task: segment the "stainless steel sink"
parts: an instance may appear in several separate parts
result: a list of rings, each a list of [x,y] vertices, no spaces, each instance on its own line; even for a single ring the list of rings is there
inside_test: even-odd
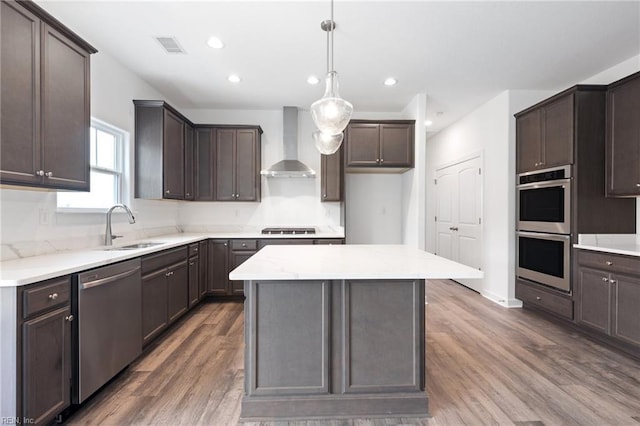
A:
[[[141,243],[131,244],[123,246],[117,247],[107,247],[102,249],[106,251],[131,250],[146,248],[161,245],[166,243],[163,242],[143,242]]]

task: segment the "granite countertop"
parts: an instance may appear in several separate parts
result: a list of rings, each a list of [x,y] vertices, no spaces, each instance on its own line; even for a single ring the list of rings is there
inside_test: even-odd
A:
[[[330,279],[421,279],[482,278],[484,272],[409,246],[401,245],[343,245],[325,246],[316,245],[312,246],[267,246],[230,273],[229,277],[233,280],[301,280]]]
[[[640,257],[640,238],[635,234],[622,234],[618,235],[612,234],[580,234],[578,238],[578,244],[574,244],[575,248],[602,252]]]
[[[261,234],[259,230],[245,232],[201,232],[169,234],[137,241],[128,241],[120,244],[116,244],[111,248],[116,248],[120,245],[127,245],[142,242],[157,242],[162,244],[150,247],[131,250],[105,250],[105,247],[98,247],[69,251],[60,251],[54,253],[17,259],[0,262],[0,287],[16,287],[66,275],[142,256],[164,250],[207,239],[278,239],[282,238],[291,239],[295,238],[310,239],[333,238],[344,238],[344,233],[328,230],[320,230],[315,234],[301,234],[269,235]]]

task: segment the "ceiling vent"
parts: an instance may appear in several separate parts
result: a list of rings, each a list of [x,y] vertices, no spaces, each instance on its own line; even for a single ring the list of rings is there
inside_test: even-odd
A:
[[[186,53],[175,37],[167,36],[158,36],[154,37],[166,51],[168,53],[174,54],[175,53]]]

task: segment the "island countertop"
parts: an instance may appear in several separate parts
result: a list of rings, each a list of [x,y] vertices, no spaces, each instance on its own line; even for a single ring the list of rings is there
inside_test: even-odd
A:
[[[432,279],[483,278],[483,272],[410,246],[400,245],[333,245],[321,246],[268,246],[258,252],[230,273],[229,278],[233,280],[306,280],[329,279]]]

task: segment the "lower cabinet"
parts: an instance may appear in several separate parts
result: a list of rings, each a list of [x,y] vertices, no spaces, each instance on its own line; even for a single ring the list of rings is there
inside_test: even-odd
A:
[[[200,299],[200,287],[199,283],[200,279],[200,267],[199,256],[190,256],[188,263],[188,284],[189,308],[197,304]]]
[[[230,295],[229,286],[228,274],[229,272],[229,256],[228,252],[229,242],[228,240],[209,240],[208,245],[208,253],[209,293],[212,295]]]
[[[187,311],[189,304],[189,288],[187,262],[187,246],[181,247],[142,257],[142,325],[143,345],[147,344],[158,335],[172,322],[176,320]]]
[[[517,299],[521,300],[526,307],[531,307],[543,310],[557,316],[567,319],[572,320],[574,315],[573,308],[573,302],[570,295],[547,287],[536,283],[518,278],[516,278],[515,289],[515,295]]]
[[[593,330],[611,337],[620,342],[632,345],[640,349],[640,286],[640,258],[580,250],[578,258],[577,287],[577,309],[576,322],[581,325]]]
[[[230,265],[229,270],[227,273],[239,266],[257,252],[258,248],[258,240],[231,240],[230,247]],[[230,288],[229,288],[231,295],[240,296],[244,296],[244,282],[235,280],[230,282]]]
[[[208,259],[208,253],[209,241],[205,240],[199,242],[199,283],[198,281],[199,288],[199,300],[200,300],[207,295],[208,291],[209,284],[208,269],[209,264]]]
[[[18,396],[18,412],[25,419],[32,423],[41,424],[49,423],[62,411],[70,405],[70,385],[72,364],[71,323],[73,319],[70,302],[71,284],[69,276],[27,286],[21,288],[18,297],[19,313],[18,322],[21,335],[21,344],[17,349],[21,355],[21,364],[18,371],[18,376],[22,383],[21,392]]]

